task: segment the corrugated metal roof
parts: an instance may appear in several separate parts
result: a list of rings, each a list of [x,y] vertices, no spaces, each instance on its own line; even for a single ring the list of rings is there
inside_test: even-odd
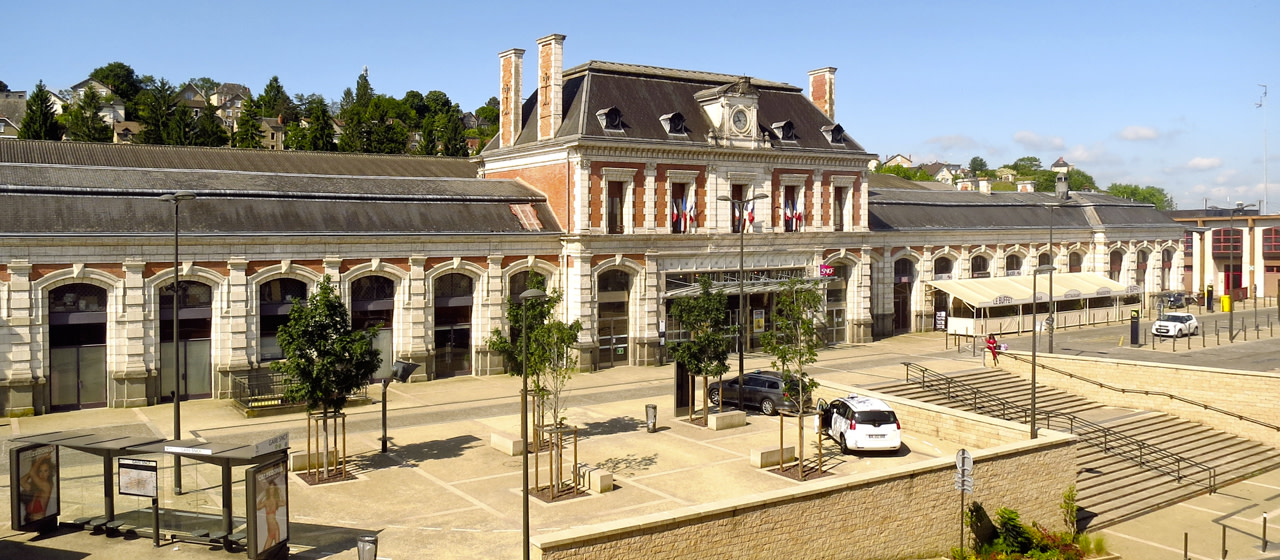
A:
[[[1086,228],[1096,226],[1169,226],[1178,230],[1181,226],[1151,206],[1096,193],[1073,193],[1071,199],[1065,202],[1050,193],[993,192],[989,194],[971,191],[893,190],[886,189],[869,191],[869,227],[873,230],[954,230],[1028,227],[1033,228],[1047,228],[1051,219],[1056,228]],[[1051,211],[1048,206],[1056,203],[1064,204]]]
[[[18,140],[0,139],[0,162],[164,169],[196,169],[341,175],[418,177],[448,177],[473,178],[477,176],[477,165],[466,159],[422,156],[259,150],[220,148]]]

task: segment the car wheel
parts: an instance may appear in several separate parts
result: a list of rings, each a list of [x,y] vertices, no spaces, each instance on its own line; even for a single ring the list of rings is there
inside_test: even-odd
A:
[[[761,401],[760,405],[762,413],[769,416],[776,414],[776,410],[775,403],[770,399],[767,398]]]
[[[709,393],[709,399],[712,404],[719,406],[720,404],[720,389],[712,389]]]
[[[850,451],[846,443],[844,434],[840,433],[837,438],[840,450],[842,454],[848,454]]]
[[[1199,330],[1198,325],[1193,329],[1192,334],[1192,336],[1198,335]]]

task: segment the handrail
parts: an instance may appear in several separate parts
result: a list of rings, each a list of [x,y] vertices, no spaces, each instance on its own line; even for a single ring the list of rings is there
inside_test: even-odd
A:
[[[1216,476],[1214,468],[1093,422],[1065,412],[1038,410],[1032,422],[1030,408],[987,393],[975,387],[911,362],[902,362],[906,367],[906,382],[913,382],[912,373],[916,373],[920,386],[952,401],[970,403],[976,411],[987,412],[1006,420],[1029,423],[1051,429],[1063,429],[1078,436],[1086,443],[1172,477],[1181,483],[1185,477],[1193,484],[1205,485],[1212,493],[1216,488]],[[1197,470],[1205,475],[1203,479],[1182,472],[1184,467]]]
[[[246,409],[252,409],[294,405],[298,403],[285,397],[284,393],[288,382],[285,374],[272,370],[259,370],[240,375],[233,375],[232,380],[232,399]],[[367,397],[368,385],[363,385],[350,396],[360,398]]]
[[[1044,369],[1104,388],[1124,394],[1128,393],[1141,394],[1145,396],[1160,396],[1183,402],[1207,410],[1233,417],[1240,420],[1252,423],[1271,429],[1280,431],[1280,427],[1242,414],[1220,408],[1166,392],[1124,388],[1111,385],[1040,363],[1036,365],[1040,369]],[[1010,357],[1018,361],[1030,363],[1030,359],[1024,356],[1002,353],[1002,356]]]

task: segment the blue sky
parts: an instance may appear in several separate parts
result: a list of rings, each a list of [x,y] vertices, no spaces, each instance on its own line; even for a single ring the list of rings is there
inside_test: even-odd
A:
[[[1061,155],[1105,186],[1115,182],[1159,186],[1172,193],[1181,209],[1263,199],[1264,112],[1271,132],[1269,211],[1280,212],[1280,143],[1274,140],[1280,124],[1280,43],[1280,1],[1048,2],[670,2],[381,2],[298,1],[166,3],[127,1],[104,4],[73,0],[55,5],[26,1],[7,7],[9,37],[10,52],[0,63],[0,79],[16,90],[29,90],[41,78],[55,91],[79,82],[94,68],[122,60],[139,72],[179,82],[201,76],[248,85],[256,95],[272,75],[279,75],[287,92],[338,96],[367,64],[375,91],[401,97],[406,90],[441,90],[470,111],[498,92],[497,52],[523,47],[532,66],[537,38],[553,33],[565,34],[565,68],[592,59],[738,74],[807,86],[807,70],[836,66],[836,120],[869,150],[883,157],[909,153],[918,164],[936,160],[965,164],[978,155],[994,167],[1027,155],[1040,157],[1046,167]],[[1270,85],[1266,110],[1255,107],[1263,90],[1258,84]],[[530,71],[523,91],[534,89]]]

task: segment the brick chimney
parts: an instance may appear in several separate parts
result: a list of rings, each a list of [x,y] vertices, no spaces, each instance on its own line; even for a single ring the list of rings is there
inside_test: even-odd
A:
[[[511,49],[499,53],[500,63],[500,99],[499,134],[499,147],[509,147],[514,144],[521,131],[522,101],[521,85],[522,81],[522,62],[525,51],[521,49]]]
[[[830,119],[835,121],[834,106],[834,95],[835,91],[834,76],[837,69],[833,66],[809,71],[810,100]]]
[[[562,122],[563,50],[565,35],[551,34],[538,40],[538,105],[537,138],[541,140],[553,138]]]

